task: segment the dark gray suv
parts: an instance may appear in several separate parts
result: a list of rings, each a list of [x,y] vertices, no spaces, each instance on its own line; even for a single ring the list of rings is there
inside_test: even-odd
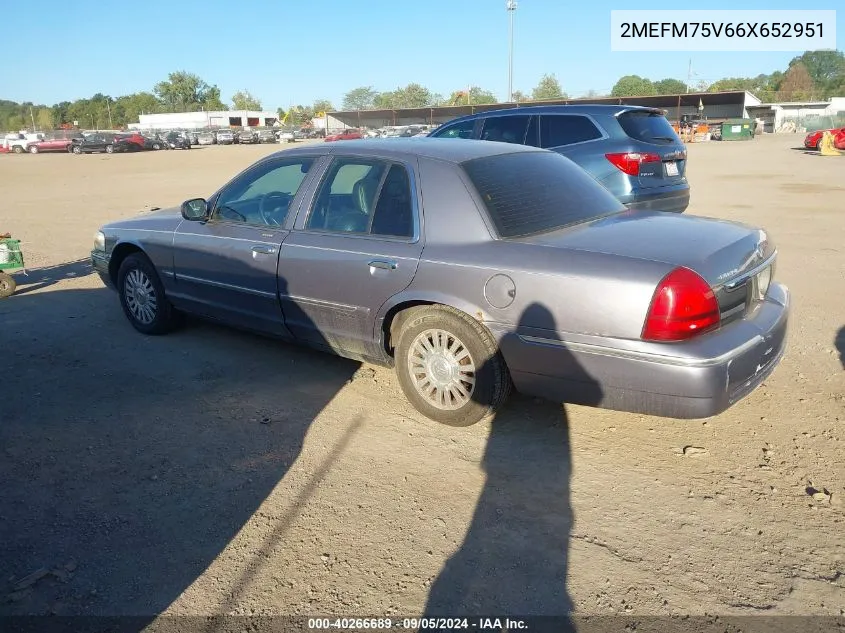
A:
[[[687,150],[660,109],[620,105],[565,105],[560,106],[532,106],[490,111],[458,118],[443,125],[428,136],[434,137],[485,140],[524,144],[552,150],[569,158],[588,172],[628,207],[660,211],[683,212],[689,205],[689,185],[685,176]]]

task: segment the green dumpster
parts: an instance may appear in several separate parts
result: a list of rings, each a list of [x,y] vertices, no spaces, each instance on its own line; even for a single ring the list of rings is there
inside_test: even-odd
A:
[[[721,127],[721,140],[726,141],[753,140],[754,136],[754,120],[750,119],[731,119],[724,121]]]

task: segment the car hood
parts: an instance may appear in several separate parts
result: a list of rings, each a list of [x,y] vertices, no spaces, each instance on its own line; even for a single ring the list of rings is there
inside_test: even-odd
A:
[[[714,286],[720,285],[759,265],[774,253],[775,247],[764,230],[734,222],[667,212],[628,211],[588,223],[549,233],[514,240],[534,244],[601,253],[688,267],[698,273]]]
[[[163,209],[157,209],[147,212],[145,211],[136,216],[108,224],[103,227],[104,232],[123,229],[164,231],[175,230],[182,220],[181,211],[180,207],[174,207]]]

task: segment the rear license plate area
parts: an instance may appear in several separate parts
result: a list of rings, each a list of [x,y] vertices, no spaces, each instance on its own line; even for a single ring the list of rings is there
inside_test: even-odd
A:
[[[670,177],[674,177],[679,175],[679,170],[678,165],[676,161],[669,161],[664,163],[666,175]]]

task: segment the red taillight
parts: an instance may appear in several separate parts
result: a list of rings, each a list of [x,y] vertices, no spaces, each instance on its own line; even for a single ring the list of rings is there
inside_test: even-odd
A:
[[[642,334],[642,339],[656,341],[679,341],[688,339],[717,327],[720,322],[720,314],[718,302],[713,291],[704,279],[692,270],[685,268],[676,268],[661,281],[654,294]]]
[[[634,176],[639,174],[640,163],[661,162],[660,154],[651,153],[627,152],[629,153],[612,153],[606,154],[606,158],[615,166],[626,174]]]

